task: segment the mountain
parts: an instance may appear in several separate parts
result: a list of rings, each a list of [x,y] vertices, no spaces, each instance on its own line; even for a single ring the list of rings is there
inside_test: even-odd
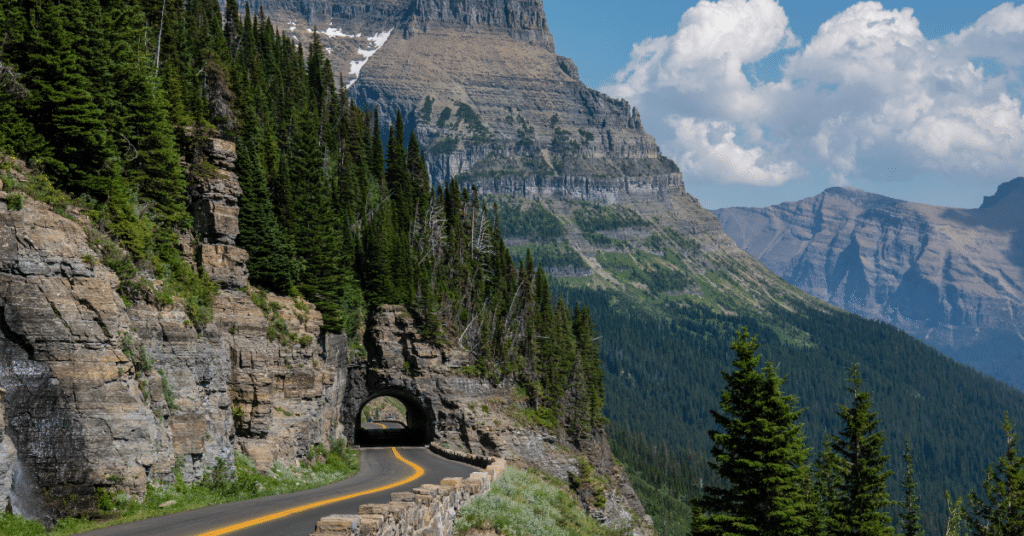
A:
[[[715,211],[725,231],[737,244],[790,283],[823,300],[867,318],[882,320],[904,330],[960,362],[1024,390],[1024,213],[1024,177],[1004,183],[976,209],[955,209],[908,202],[849,188],[831,188],[814,197],[764,208],[726,208]]]
[[[608,97],[581,84],[572,61],[557,54],[539,0],[408,0],[373,3],[339,0],[320,3],[263,2],[259,5],[287,36],[308,44],[313,34],[301,28],[331,28],[318,36],[329,47],[332,64],[346,68],[361,60],[358,79],[344,78],[350,95],[363,107],[376,107],[383,118],[399,112],[424,148],[434,185],[454,179],[493,202],[506,244],[518,259],[533,258],[552,276],[552,294],[589,306],[600,333],[608,397],[609,434],[617,457],[626,463],[646,509],[667,533],[686,533],[687,501],[712,476],[707,469],[708,430],[714,426],[709,411],[717,407],[721,376],[733,359],[728,346],[736,329],[745,325],[762,338],[764,355],[788,378],[785,388],[801,399],[811,447],[837,429],[836,403],[849,403],[843,381],[850,366],[859,362],[867,389],[874,391],[893,466],[898,474],[903,437],[912,438],[927,530],[937,531],[945,518],[943,490],[959,495],[978,487],[986,466],[1000,455],[999,422],[1004,412],[1024,421],[1024,394],[958,364],[892,326],[861,318],[830,305],[785,282],[730,239],[713,213],[686,192],[681,173],[644,130],[638,113],[626,102]],[[354,39],[367,53],[342,54],[338,39]],[[366,37],[386,34],[371,56]]]

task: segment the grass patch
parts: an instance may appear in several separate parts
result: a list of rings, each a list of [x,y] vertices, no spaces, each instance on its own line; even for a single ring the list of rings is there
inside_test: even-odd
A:
[[[526,252],[529,247],[534,263],[542,265],[549,273],[552,269],[569,268],[584,270],[589,268],[582,256],[574,249],[565,242],[555,244],[536,244],[528,246],[514,246],[509,248],[510,254],[515,262],[520,262],[525,258]]]
[[[267,337],[270,342],[277,341],[283,346],[298,344],[305,347],[312,343],[312,337],[306,333],[300,337],[297,333],[291,332],[280,313],[282,306],[279,302],[269,300],[267,290],[258,290],[247,286],[244,290],[253,302],[263,313],[268,320],[268,326]],[[309,306],[300,300],[294,299],[297,317],[302,321],[304,314],[308,319]]]
[[[494,484],[490,492],[474,499],[461,509],[455,523],[454,534],[465,534],[474,529],[493,529],[505,536],[607,536],[627,534],[629,529],[614,529],[603,527],[585,513],[562,483],[509,467]]]
[[[49,533],[41,523],[27,520],[14,514],[0,514],[0,534],[26,536],[63,536],[212,505],[311,489],[347,478],[359,471],[358,452],[345,446],[341,440],[328,449],[321,445],[313,446],[300,468],[288,468],[278,463],[266,474],[259,473],[252,462],[240,453],[235,453],[234,475],[222,460],[213,468],[209,469],[201,482],[190,484],[183,483],[179,474],[174,484],[160,487],[149,485],[145,499],[141,503],[124,493],[111,493],[101,487],[99,504],[106,507],[97,513],[101,519],[68,518],[60,520]],[[172,500],[177,502],[173,505],[160,510],[159,505]]]
[[[652,225],[630,208],[620,205],[608,205],[604,206],[583,202],[581,208],[574,210],[572,217],[583,233],[593,233],[599,231],[610,231],[622,228],[644,228]]]
[[[535,202],[515,203],[502,199],[496,202],[498,209],[498,218],[503,238],[518,238],[541,242],[554,241],[566,235],[566,229],[563,223],[549,210],[540,203]]]
[[[646,286],[648,291],[656,296],[663,293],[675,293],[680,294],[692,291],[695,287],[694,280],[689,274],[684,265],[680,267],[674,266],[663,258],[644,252],[637,252],[632,256],[625,253],[599,253],[595,258],[620,281],[641,283]]]

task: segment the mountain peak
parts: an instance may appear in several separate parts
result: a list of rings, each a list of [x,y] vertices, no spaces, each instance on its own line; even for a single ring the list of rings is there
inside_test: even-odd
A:
[[[1024,193],[1024,177],[1018,177],[999,185],[994,195],[990,196],[985,196],[982,204],[979,209],[983,210],[992,207],[996,205],[1005,198],[1015,193]]]
[[[495,0],[413,0],[409,8],[405,28],[407,33],[427,33],[440,28],[478,29],[506,31],[515,39],[534,43],[554,52],[554,40],[548,29],[542,0],[506,0],[499,2]]]

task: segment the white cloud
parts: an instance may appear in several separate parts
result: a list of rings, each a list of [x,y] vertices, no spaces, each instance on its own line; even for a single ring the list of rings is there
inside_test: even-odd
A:
[[[663,126],[647,122],[661,137],[662,147],[676,159],[690,180],[776,185],[800,175],[802,169],[825,169],[838,185],[854,177],[892,180],[893,161],[907,180],[923,173],[1000,180],[1024,172],[1024,131],[1020,67],[1024,66],[1024,7],[1001,4],[958,33],[931,40],[924,38],[911,9],[887,10],[878,2],[859,2],[825,22],[806,46],[801,46],[788,27],[788,18],[775,0],[703,0],[683,15],[676,35],[648,39],[634,46],[631,62],[617,76],[617,83],[603,89],[614,96],[631,99],[647,117],[667,117]],[[742,67],[782,50],[786,57],[779,82],[750,83]]]
[[[735,143],[736,129],[728,123],[715,121],[700,121],[691,117],[671,116],[668,121],[675,131],[679,152],[676,159],[684,169],[707,178],[729,183],[735,182],[769,186],[779,185],[792,178],[797,166],[793,162],[777,163],[769,162],[765,155],[765,150],[760,147],[746,149]]]

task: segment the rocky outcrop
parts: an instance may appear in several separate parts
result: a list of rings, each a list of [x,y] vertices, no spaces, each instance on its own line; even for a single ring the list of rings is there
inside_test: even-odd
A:
[[[533,426],[516,416],[522,407],[511,386],[494,386],[484,380],[463,376],[453,369],[469,364],[465,351],[438,347],[423,340],[414,327],[411,315],[401,306],[383,306],[370,322],[365,339],[366,356],[351,356],[348,366],[348,382],[342,404],[342,422],[352,424],[344,432],[358,442],[359,412],[368,401],[380,396],[391,396],[401,401],[407,409],[408,429],[430,431],[419,444],[435,439],[440,445],[473,454],[501,458],[516,465],[537,468],[564,480],[580,473],[579,460],[584,457],[602,474],[616,485],[605,491],[607,499],[604,508],[590,511],[593,516],[614,527],[629,523],[634,514],[642,516],[644,511],[623,470],[615,464],[603,432],[571,440],[563,434]]]
[[[10,512],[14,510],[10,500],[14,477],[15,466],[17,459],[17,452],[13,442],[6,434],[6,418],[5,414],[6,400],[6,391],[0,388],[0,512]]]
[[[26,197],[23,210],[0,210],[0,389],[6,390],[6,436],[0,436],[0,504],[28,517],[52,521],[55,517],[91,511],[97,488],[113,488],[140,495],[148,484],[172,480],[177,467],[186,481],[194,481],[222,459],[231,467],[236,447],[254,458],[262,468],[274,462],[293,463],[314,445],[335,439],[346,342],[331,340],[327,348],[319,342],[320,316],[304,301],[267,295],[264,312],[240,287],[245,284],[244,251],[231,246],[238,228],[230,207],[237,207],[238,182],[227,167],[234,157],[232,144],[214,140],[207,154],[216,172],[198,181],[192,205],[194,213],[212,215],[200,229],[198,265],[225,286],[213,302],[214,323],[193,326],[180,299],[167,304],[142,300],[129,304],[117,294],[118,276],[98,261],[83,223],[58,215],[43,204]],[[268,337],[271,320],[276,321],[274,340]],[[4,486],[13,472],[13,485]]]
[[[977,209],[954,209],[907,202],[848,188],[830,188],[818,196],[764,208],[729,208],[716,211],[724,229],[739,245],[784,279],[813,295],[864,317],[886,321],[912,334],[959,361],[1024,390],[1024,226],[1024,177],[1005,183]]]

